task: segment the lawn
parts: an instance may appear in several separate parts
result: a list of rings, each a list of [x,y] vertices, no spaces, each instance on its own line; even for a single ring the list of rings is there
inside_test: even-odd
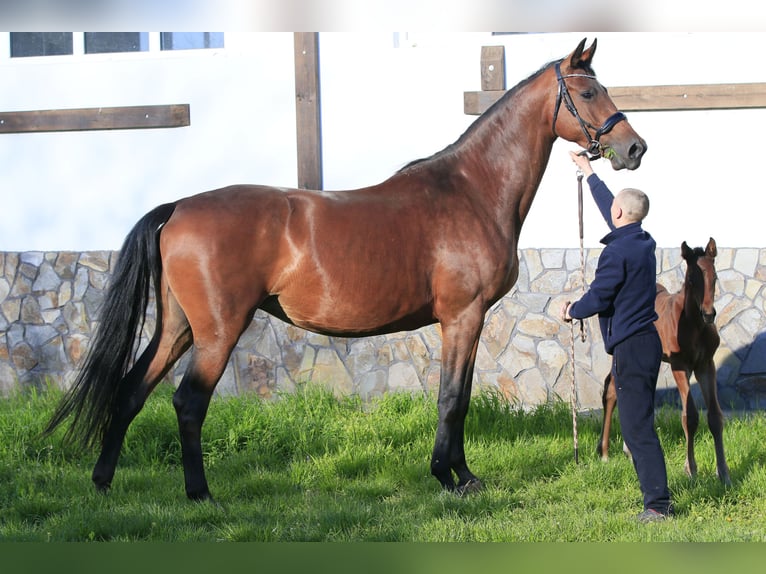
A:
[[[579,462],[574,463],[571,415],[566,404],[554,403],[526,413],[488,393],[475,396],[466,422],[466,450],[469,464],[485,485],[481,492],[462,497],[442,491],[428,469],[437,416],[435,398],[393,393],[367,404],[353,398],[339,399],[319,388],[308,387],[268,403],[253,396],[214,398],[203,432],[207,477],[218,504],[192,503],[185,498],[175,415],[171,402],[172,387],[160,385],[130,429],[110,493],[96,494],[89,477],[97,454],[64,444],[61,431],[49,438],[38,437],[60,396],[54,391],[19,395],[0,401],[0,541],[300,542],[615,542],[761,542],[766,540],[766,415],[760,411],[727,417],[725,439],[733,486],[725,487],[716,479],[712,440],[703,421],[697,437],[698,476],[692,480],[683,473],[685,447],[679,412],[666,406],[658,412],[657,425],[666,454],[677,516],[661,524],[640,525],[633,519],[641,509],[639,488],[631,463],[622,455],[620,439],[614,438],[610,462],[603,462],[594,454],[600,426],[598,415],[579,415]]]

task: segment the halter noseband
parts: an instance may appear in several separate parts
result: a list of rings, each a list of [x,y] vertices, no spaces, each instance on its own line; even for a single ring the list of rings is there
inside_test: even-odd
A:
[[[555,109],[553,119],[553,130],[555,135],[555,127],[560,106],[563,101],[567,109],[577,120],[582,130],[586,137],[590,142],[586,151],[592,156],[588,159],[592,161],[601,157],[603,147],[600,141],[600,137],[610,132],[618,122],[626,120],[625,114],[621,112],[616,112],[607,118],[601,127],[597,128],[588,122],[582,119],[575,106],[564,80],[565,78],[576,77],[582,77],[596,80],[595,76],[586,74],[570,74],[563,77],[560,70],[560,66],[561,60],[555,63],[555,68],[558,84],[558,89]],[[595,134],[592,138],[588,128],[595,130]]]

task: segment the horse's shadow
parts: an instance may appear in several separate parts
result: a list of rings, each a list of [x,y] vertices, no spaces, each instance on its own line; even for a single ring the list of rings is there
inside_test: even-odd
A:
[[[730,416],[736,413],[766,409],[766,331],[758,334],[752,342],[733,351],[717,366],[717,381],[719,402],[722,410]],[[655,397],[655,406],[659,408],[666,405],[681,408],[680,396],[674,384],[663,388],[658,388]],[[690,393],[699,409],[706,408],[699,384],[695,379],[691,384]]]

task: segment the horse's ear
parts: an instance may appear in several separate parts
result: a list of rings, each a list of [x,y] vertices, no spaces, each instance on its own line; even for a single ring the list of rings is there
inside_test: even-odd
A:
[[[683,241],[681,248],[682,257],[686,260],[687,260],[693,255],[693,251],[688,245],[686,241]]]
[[[572,68],[578,68],[589,67],[596,50],[597,43],[597,39],[595,39],[589,48],[585,49],[585,45],[587,38],[583,38],[573,53],[570,60],[570,64]]]
[[[715,240],[711,237],[710,237],[709,241],[706,247],[706,255],[714,259],[717,255],[717,248]]]

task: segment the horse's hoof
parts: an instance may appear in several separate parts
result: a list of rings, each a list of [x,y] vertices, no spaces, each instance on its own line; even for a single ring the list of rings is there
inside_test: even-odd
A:
[[[187,496],[190,501],[197,503],[209,503],[217,507],[217,503],[214,499],[209,491],[205,491],[198,493],[193,493],[187,492]]]
[[[475,493],[479,492],[484,488],[482,483],[479,479],[475,478],[470,480],[463,484],[458,485],[456,489],[456,493],[461,496]]]
[[[101,494],[105,495],[109,493],[111,487],[111,483],[94,483],[95,488],[98,493]]]

